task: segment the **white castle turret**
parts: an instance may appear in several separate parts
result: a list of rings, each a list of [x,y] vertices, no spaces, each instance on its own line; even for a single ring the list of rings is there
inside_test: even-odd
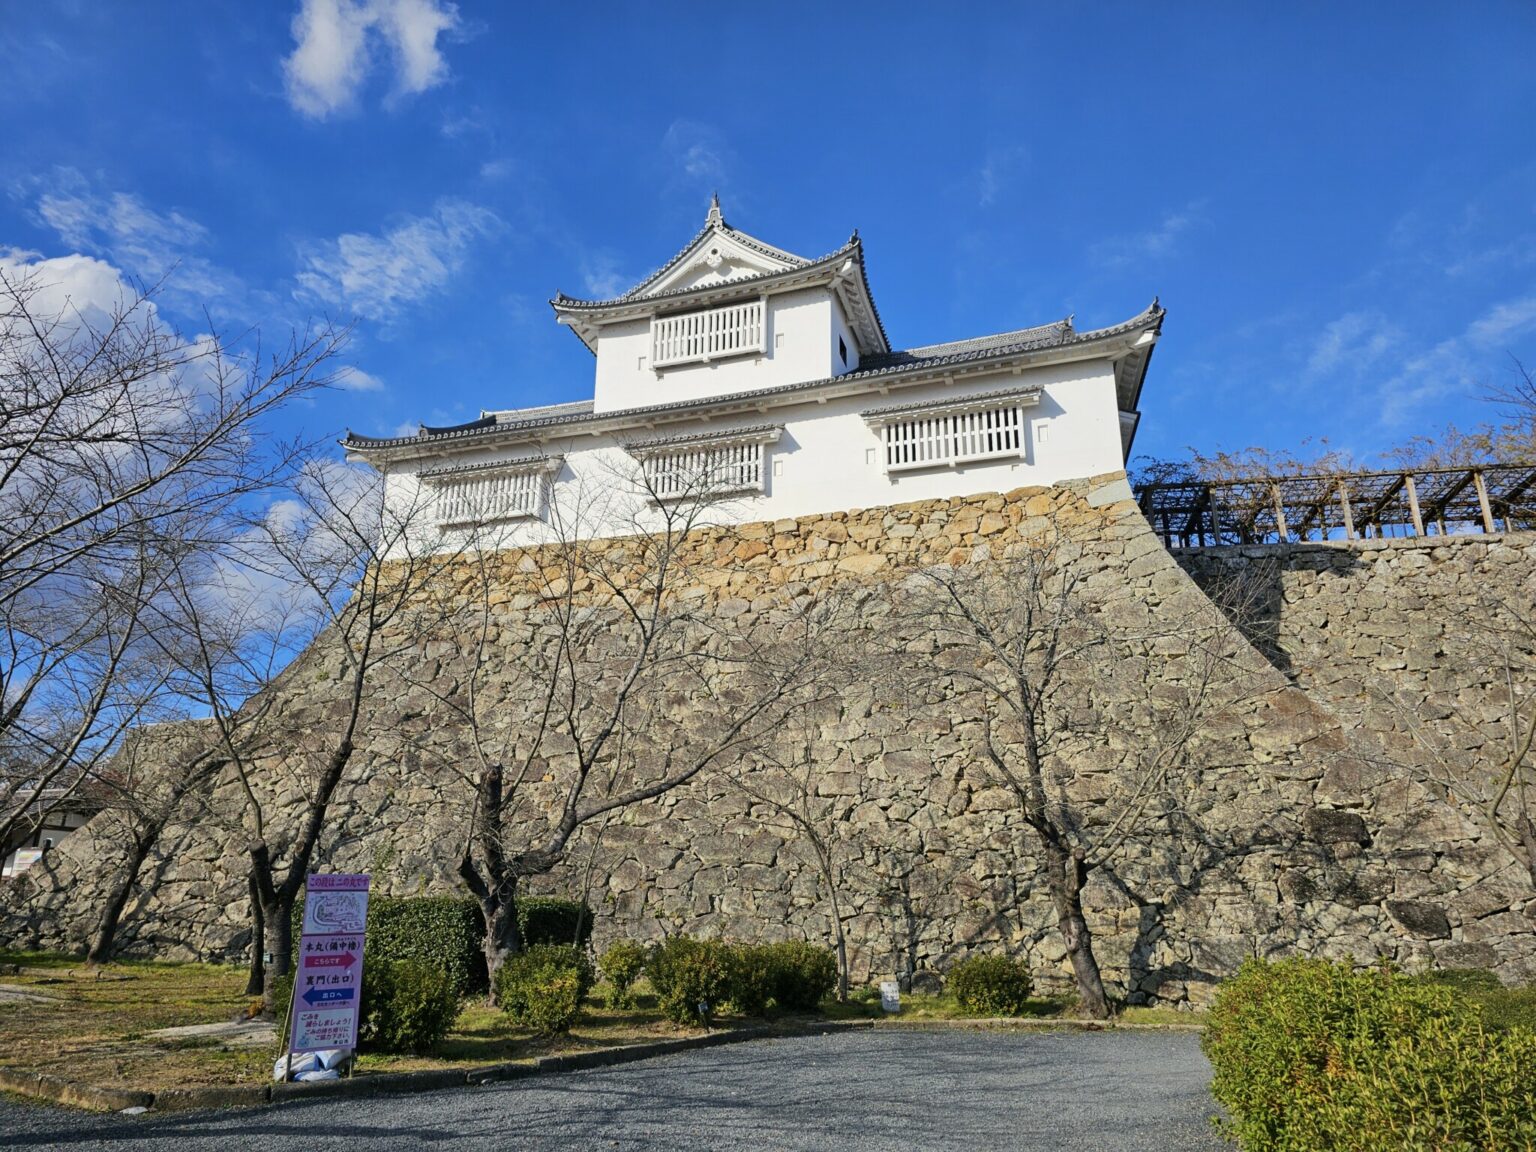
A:
[[[592,400],[534,408],[484,411],[476,421],[388,439],[347,434],[348,456],[387,471],[394,499],[416,498],[429,484],[436,522],[448,530],[510,524],[535,541],[552,506],[585,487],[602,486],[622,464],[643,469],[653,499],[679,494],[707,474],[711,490],[731,495],[727,519],[762,520],[1011,489],[1109,473],[1123,467],[1137,425],[1139,396],[1165,311],[1157,304],[1114,327],[1079,332],[1069,318],[1040,326],[905,350],[892,350],[874,303],[858,233],[829,255],[807,260],[727,225],[715,198],[700,232],[659,270],[623,295],[604,301],[555,296],[554,312],[596,356]]]

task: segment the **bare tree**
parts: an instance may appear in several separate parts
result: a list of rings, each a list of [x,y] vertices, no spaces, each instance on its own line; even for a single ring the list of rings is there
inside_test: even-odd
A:
[[[1473,604],[1440,611],[1444,655],[1437,662],[1434,679],[1410,691],[1401,684],[1378,677],[1371,685],[1374,694],[1398,719],[1412,741],[1405,758],[1433,784],[1458,798],[1524,871],[1531,885],[1536,888],[1536,611],[1536,581],[1528,581],[1524,594],[1503,595],[1485,586]]]
[[[0,843],[47,798],[61,803],[109,757],[131,726],[179,712],[144,621],[180,566],[226,539],[230,519],[246,498],[270,488],[289,464],[291,451],[263,434],[264,419],[276,409],[322,385],[343,336],[329,328],[298,336],[274,354],[265,354],[253,337],[245,354],[216,335],[188,341],[164,325],[144,293],[122,300],[110,313],[49,303],[52,285],[0,269]]]
[[[103,807],[93,821],[93,833],[100,842],[113,842],[120,846],[122,856],[110,881],[86,954],[87,963],[104,964],[113,958],[124,912],[138,884],[144,867],[167,825],[174,819],[187,819],[189,802],[206,790],[226,762],[217,754],[220,748],[195,720],[177,723],[175,734],[164,731],[170,724],[134,731],[99,774],[93,791]]]
[[[246,580],[269,623],[263,632],[227,615],[249,611],[251,602],[234,595],[187,605],[193,658],[183,668],[188,688],[209,711],[216,749],[239,796],[235,832],[248,859],[253,931],[252,988],[258,984],[270,1010],[275,982],[291,969],[292,912],[330,819],[332,801],[349,774],[368,698],[383,667],[412,646],[412,639],[393,626],[454,560],[452,549],[443,547],[429,502],[419,494],[386,492],[385,477],[317,456],[306,461],[283,499],[252,525],[241,550]],[[283,690],[295,675],[326,682],[297,694]]]
[[[844,903],[852,826],[848,818],[855,804],[845,797],[822,795],[820,786],[825,774],[825,763],[818,755],[816,736],[805,709],[791,722],[745,749],[728,775],[729,783],[761,810],[786,836],[803,841],[812,851],[832,930],[838,969],[838,1000],[847,1000],[851,975],[845,927],[851,913]]]
[[[581,829],[675,789],[730,758],[792,712],[817,678],[829,608],[813,605],[788,607],[771,622],[741,627],[699,609],[697,600],[678,595],[689,582],[690,533],[706,524],[721,501],[711,477],[667,478],[664,495],[652,470],[636,466],[602,479],[602,501],[551,500],[549,537],[535,548],[507,550],[506,539],[482,531],[466,551],[463,589],[419,619],[417,640],[447,646],[440,675],[416,682],[460,736],[439,759],[474,792],[458,872],[481,907],[486,926],[485,957],[492,978],[506,957],[520,950],[517,901],[525,883],[560,866]],[[530,603],[514,615],[504,608],[513,590]]]
[[[1128,620],[1121,583],[1092,579],[1095,567],[1058,522],[1053,521],[1002,557],[975,563],[922,569],[889,590],[894,636],[903,646],[891,664],[923,685],[930,702],[975,718],[979,775],[987,785],[1006,789],[1038,847],[1045,882],[1085,1015],[1105,1019],[1110,1009],[1083,904],[1083,889],[1095,871],[1108,868],[1180,809],[1183,781],[1196,767],[1202,730],[1241,683],[1230,663],[1240,642],[1214,609],[1182,613],[1162,604],[1157,615],[1133,612]]]

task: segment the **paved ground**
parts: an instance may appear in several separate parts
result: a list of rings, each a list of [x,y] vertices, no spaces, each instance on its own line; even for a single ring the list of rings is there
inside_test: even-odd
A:
[[[317,1101],[260,1110],[163,1117],[92,1116],[0,1101],[0,1147],[233,1152],[244,1150],[396,1148],[685,1150],[748,1149],[830,1150],[965,1149],[1215,1152],[1227,1147],[1212,1134],[1208,1068],[1194,1034],[1134,1032],[1018,1034],[883,1031],[746,1043],[605,1069],[481,1087],[388,1098]]]

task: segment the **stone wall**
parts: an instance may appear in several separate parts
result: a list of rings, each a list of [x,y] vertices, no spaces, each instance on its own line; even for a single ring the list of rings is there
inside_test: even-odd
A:
[[[1470,799],[1488,800],[1488,768],[1509,756],[1511,691],[1524,725],[1531,722],[1536,673],[1536,534],[1412,538],[1177,550],[1175,556],[1196,582],[1219,600],[1237,584],[1248,594],[1237,620],[1257,647],[1291,682],[1344,719],[1365,753],[1353,773],[1327,776],[1318,785],[1322,801],[1367,815],[1383,806],[1412,815],[1402,834],[1425,853],[1425,877],[1397,881],[1397,896],[1411,897],[1441,872],[1456,876],[1462,889],[1444,908],[1449,945],[1440,946],[1445,962],[1487,967],[1510,962],[1519,973],[1532,973],[1530,960],[1511,961],[1499,944],[1511,932],[1529,931],[1536,913],[1530,879],[1488,835],[1468,835],[1485,828]],[[1449,793],[1452,804],[1434,804]]]
[[[1227,639],[1227,686],[1176,786],[1177,797],[1088,888],[1089,917],[1106,977],[1125,993],[1174,1003],[1201,999],[1246,956],[1296,952],[1368,960],[1485,964],[1511,979],[1536,975],[1531,890],[1462,804],[1427,785],[1415,764],[1384,767],[1340,678],[1301,686],[1277,666],[1274,636],[1255,647],[1225,621],[1143,521],[1120,475],[1065,486],[697,531],[688,544],[693,598],[703,618],[773,628],[794,601],[858,593],[864,629],[884,628],[876,596],[918,565],[993,563],[1049,525],[1068,537],[1066,556],[1123,632],[1151,634],[1171,618],[1221,630]],[[961,682],[906,698],[865,677],[803,717],[819,808],[833,828],[856,979],[933,977],[970,949],[1006,950],[1028,959],[1043,987],[1066,987],[1069,976],[1027,830],[978,750],[980,708]],[[575,892],[589,876],[599,941],[683,931],[751,938],[830,938],[828,904],[809,843],[720,773],[623,812],[583,835],[545,889]],[[456,690],[447,639],[422,636],[404,674],[380,680],[370,700],[353,777],[343,789],[318,865],[372,871],[379,889],[398,894],[458,890],[453,873],[472,796],[451,765],[464,738],[433,703]],[[250,942],[238,841],[238,797],[229,781],[167,836],[153,886],[140,894],[123,929],[130,947],[163,955],[239,959]],[[5,930],[15,943],[68,948],[86,937],[103,882],[104,830],[91,827],[62,844],[45,872],[9,891]],[[260,786],[290,805],[302,794],[289,764],[332,717],[336,674],[311,652],[272,688],[291,748],[275,750]],[[1066,789],[1087,820],[1115,793],[1138,715],[1130,707],[1114,732],[1081,741],[1061,763]],[[529,579],[538,557],[512,552],[498,557],[495,632],[511,667],[544,611]],[[1164,639],[1159,657],[1140,661],[1149,693],[1178,692],[1189,678],[1189,651]],[[1533,556],[1523,553],[1503,571],[1526,580]],[[500,684],[509,714],[518,707],[518,683]],[[557,755],[547,765],[551,790],[561,770]],[[1202,579],[1218,569],[1186,560]]]

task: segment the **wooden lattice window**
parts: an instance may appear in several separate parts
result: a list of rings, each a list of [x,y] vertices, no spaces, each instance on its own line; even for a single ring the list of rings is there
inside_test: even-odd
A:
[[[779,426],[763,426],[717,437],[660,441],[631,445],[630,450],[641,462],[651,493],[659,500],[766,492],[766,447],[777,441],[782,430]]]
[[[1039,403],[1038,389],[955,404],[924,406],[916,405],[863,413],[866,420],[876,428],[882,439],[884,468],[889,472],[954,465],[995,459],[1021,458],[1028,454],[1024,410]]]
[[[551,469],[546,461],[508,465],[492,465],[424,474],[424,478],[436,488],[437,520],[445,527],[459,527],[522,519],[543,518],[547,510]]]
[[[652,365],[656,368],[759,352],[764,350],[764,300],[729,305],[704,311],[654,318],[652,322]]]

